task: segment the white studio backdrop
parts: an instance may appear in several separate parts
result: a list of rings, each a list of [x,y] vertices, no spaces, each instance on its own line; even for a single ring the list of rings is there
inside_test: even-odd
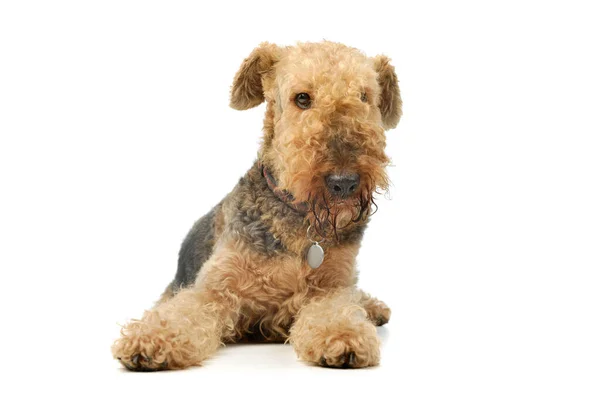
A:
[[[259,2],[222,3],[133,1],[4,1],[0,5],[0,265],[3,356],[1,398],[113,398],[138,397],[237,398],[376,397],[400,399],[597,399],[600,395],[600,292],[600,161],[598,13],[593,2],[479,1]],[[192,223],[222,198],[252,164],[259,146],[264,106],[242,112],[228,108],[229,86],[242,60],[263,40],[283,45],[324,39],[338,41],[361,49],[369,55],[387,54],[397,69],[405,113],[397,129],[388,132],[388,153],[395,164],[389,170],[393,186],[368,228],[359,258],[360,286],[388,303],[393,311],[390,324],[379,330],[383,343],[381,367],[358,371],[336,371],[312,367],[297,361],[290,345],[229,346],[203,367],[181,372],[134,374],[124,372],[108,351],[122,323],[149,308],[175,274],[178,246]]]

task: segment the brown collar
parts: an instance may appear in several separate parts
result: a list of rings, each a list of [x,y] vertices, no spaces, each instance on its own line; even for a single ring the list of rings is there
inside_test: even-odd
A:
[[[307,214],[309,209],[307,202],[300,202],[296,201],[293,195],[289,192],[281,189],[277,187],[277,182],[266,166],[261,163],[258,164],[262,174],[264,177],[270,190],[285,204],[299,213],[303,215]]]

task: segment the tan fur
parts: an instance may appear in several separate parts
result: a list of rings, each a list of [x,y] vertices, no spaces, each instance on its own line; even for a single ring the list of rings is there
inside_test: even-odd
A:
[[[402,102],[397,78],[394,67],[390,63],[390,59],[382,55],[374,57],[374,67],[377,72],[378,76],[377,80],[381,88],[381,92],[379,102],[381,111],[383,126],[387,129],[391,129],[396,127],[402,114]]]
[[[379,348],[379,341],[375,327],[367,318],[367,313],[360,303],[361,294],[352,288],[347,288],[327,293],[325,296],[315,298],[303,308],[299,312],[295,323],[290,332],[290,340],[300,358],[306,361],[318,363],[324,366],[339,367],[344,365],[350,357],[354,357],[353,367],[363,367],[377,365],[380,357]]]
[[[215,244],[212,254],[200,270],[193,285],[175,293],[168,287],[154,308],[126,325],[112,348],[113,354],[126,366],[135,370],[177,369],[199,364],[216,351],[221,344],[259,336],[261,340],[282,341],[288,339],[301,359],[327,366],[365,367],[379,363],[379,342],[375,327],[389,321],[391,311],[385,304],[356,288],[357,275],[355,261],[365,219],[356,219],[356,204],[349,202],[329,202],[323,182],[323,174],[348,170],[361,171],[361,194],[369,198],[375,190],[385,190],[388,184],[385,168],[389,161],[385,153],[385,129],[396,125],[400,116],[401,101],[395,73],[386,57],[368,58],[358,50],[330,42],[300,44],[293,47],[280,47],[265,43],[253,51],[243,63],[234,80],[231,95],[231,107],[246,109],[267,101],[263,140],[259,157],[261,164],[269,167],[281,187],[293,194],[297,201],[314,203],[305,221],[282,216],[282,206],[274,207],[263,195],[250,193],[239,184],[224,200],[215,218]],[[286,250],[271,254],[240,238],[239,211],[259,216],[261,222]],[[323,264],[317,270],[307,267],[305,256],[310,241],[307,237],[307,227],[316,225],[320,218],[329,219],[339,230],[324,222],[321,232],[326,255]],[[300,110],[294,103],[294,95],[300,92],[310,93],[315,102],[310,110]],[[246,174],[246,180],[258,185],[263,179],[258,168],[253,168]],[[368,102],[361,101],[361,93],[366,93]]]
[[[265,73],[269,71],[276,61],[277,46],[267,43],[263,43],[251,53],[249,57],[245,59],[234,79],[234,82],[232,86],[230,106],[235,109],[242,110],[254,107],[263,102],[264,100],[262,79]]]
[[[382,326],[388,322],[391,316],[391,309],[383,302],[374,297],[372,297],[365,292],[359,291],[361,295],[359,302],[361,306],[366,310],[368,319],[378,326]]]
[[[157,299],[156,305],[157,305],[166,301],[170,299],[174,294],[173,289],[171,284],[169,284],[165,289],[158,300]]]

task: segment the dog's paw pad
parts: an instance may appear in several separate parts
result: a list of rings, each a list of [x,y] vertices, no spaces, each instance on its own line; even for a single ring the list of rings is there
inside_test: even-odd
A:
[[[319,365],[323,367],[336,368],[344,368],[342,369],[351,368],[356,368],[361,366],[358,362],[355,352],[351,351],[350,352],[344,353],[337,357],[326,358],[324,355],[320,359]]]
[[[126,359],[124,358],[117,358],[124,367],[131,371],[142,372],[150,372],[162,370],[167,369],[168,363],[165,361],[159,364],[153,362],[152,357],[146,357],[142,354],[135,354],[131,357]]]

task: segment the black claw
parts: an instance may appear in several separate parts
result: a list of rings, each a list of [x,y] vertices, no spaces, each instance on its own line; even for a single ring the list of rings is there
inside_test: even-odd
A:
[[[356,356],[354,352],[350,352],[348,356],[347,362],[347,366],[350,367],[354,367],[356,362]]]
[[[319,363],[320,366],[334,368],[355,368],[356,364],[356,355],[353,351],[342,355],[337,359],[335,360],[335,364],[329,364],[324,356],[321,357]]]
[[[121,361],[122,364],[127,370],[132,371],[136,371],[137,369],[138,368],[128,363]]]
[[[167,361],[165,361],[155,368],[149,366],[152,362],[152,357],[147,357],[142,354],[136,354],[131,357],[130,361],[126,362],[119,357],[117,358],[125,368],[131,371],[142,372],[152,372],[160,370],[166,369],[168,365]]]

